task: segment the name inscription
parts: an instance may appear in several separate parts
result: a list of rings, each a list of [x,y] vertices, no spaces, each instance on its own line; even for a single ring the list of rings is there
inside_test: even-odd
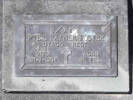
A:
[[[15,36],[15,70],[16,76],[41,77],[51,77],[60,76],[58,77],[67,76],[80,76],[78,77],[85,76],[117,76],[117,16],[95,15],[27,15],[23,16],[16,15],[14,18],[14,24],[16,28],[14,28]]]
[[[110,66],[110,27],[97,25],[86,25],[74,24],[72,25],[67,23],[61,22],[64,24],[53,23],[55,24],[26,24],[25,27],[25,64],[31,66],[36,64],[36,68],[41,68],[46,69],[44,68],[52,69],[56,68],[67,69],[65,68],[72,69],[79,68],[80,70],[80,67],[85,68],[93,68],[97,67],[101,68],[105,67]]]

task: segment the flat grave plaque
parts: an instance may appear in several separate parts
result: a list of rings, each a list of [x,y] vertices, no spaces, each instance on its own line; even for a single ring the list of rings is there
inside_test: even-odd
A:
[[[113,16],[97,15],[60,15],[38,16],[28,15],[26,16],[14,16],[14,21],[16,26],[15,41],[15,65],[17,76],[116,76],[117,74],[117,21],[117,17]]]
[[[26,93],[28,92],[33,93],[46,92],[50,93],[57,92],[62,92],[85,93],[126,93],[130,91],[129,63],[128,36],[128,27],[127,4],[127,0],[64,0],[12,0],[3,0],[3,6],[2,45],[2,89],[5,92]]]

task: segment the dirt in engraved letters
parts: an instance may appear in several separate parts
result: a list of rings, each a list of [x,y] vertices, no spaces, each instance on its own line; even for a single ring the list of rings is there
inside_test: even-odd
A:
[[[53,24],[47,25],[33,25],[27,24],[25,28],[26,32],[25,30],[25,63],[28,64],[35,64],[52,65],[50,66],[59,65],[69,65],[73,66],[74,65],[78,66],[83,65],[85,66],[90,65],[94,65],[92,64],[98,65],[100,64],[105,66],[109,59],[109,53],[107,49],[108,46],[109,48],[109,42],[110,40],[107,32],[103,31],[101,26],[78,25]]]

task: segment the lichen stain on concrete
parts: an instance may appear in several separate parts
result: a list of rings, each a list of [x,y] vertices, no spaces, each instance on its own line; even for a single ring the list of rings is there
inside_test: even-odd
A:
[[[57,88],[57,90],[69,91],[68,90],[70,91],[79,90],[79,87],[72,83],[68,83],[64,81],[63,81],[59,83],[56,88]]]

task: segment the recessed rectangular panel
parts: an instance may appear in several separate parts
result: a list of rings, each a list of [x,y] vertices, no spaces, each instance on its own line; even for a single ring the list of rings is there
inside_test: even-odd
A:
[[[57,15],[51,16],[53,15],[45,16],[32,16],[15,16],[14,19],[16,24],[15,43],[15,64],[16,72],[17,76],[116,76],[117,74],[117,21],[117,17],[113,16],[108,16],[94,15],[90,16],[86,15]]]

